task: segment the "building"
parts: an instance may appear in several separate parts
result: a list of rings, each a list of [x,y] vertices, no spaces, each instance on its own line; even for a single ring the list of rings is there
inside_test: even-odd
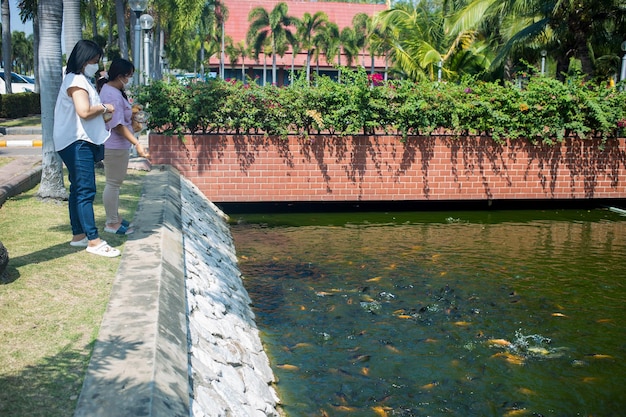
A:
[[[344,28],[353,26],[352,21],[354,16],[359,13],[365,13],[370,16],[388,8],[383,4],[366,4],[331,2],[320,2],[309,0],[223,0],[228,12],[228,17],[224,26],[225,35],[231,38],[234,44],[245,42],[249,26],[248,16],[255,7],[262,7],[270,13],[278,3],[285,2],[288,7],[288,15],[293,17],[302,18],[307,11],[312,15],[319,11],[326,12],[329,22],[333,22],[338,25],[340,31]],[[258,80],[262,84],[265,79],[267,84],[272,82],[272,56],[265,57],[261,54],[258,61],[250,57],[246,57],[243,62],[246,76]],[[289,84],[292,65],[292,52],[290,48],[283,56],[276,55],[277,67],[277,85]],[[323,55],[317,62],[311,61],[311,72],[317,71],[321,74],[336,77],[338,71],[335,67],[335,62],[329,64]],[[224,63],[224,79],[242,79],[241,57],[234,67],[225,54]],[[363,65],[369,70],[371,66],[371,58],[368,52],[361,51],[353,61],[353,65]],[[293,64],[296,71],[306,68],[306,51],[302,51],[293,58]],[[219,75],[220,65],[219,54],[215,54],[209,60],[209,72]],[[385,71],[385,60],[381,57],[374,57],[374,71],[381,72]],[[341,61],[344,66],[346,61],[342,53]]]

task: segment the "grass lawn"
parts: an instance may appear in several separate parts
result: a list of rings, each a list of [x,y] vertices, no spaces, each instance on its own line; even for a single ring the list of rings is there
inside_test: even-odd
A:
[[[33,116],[22,117],[24,118],[10,119],[0,118],[0,126],[7,127],[41,126],[41,115],[31,115]]]
[[[71,416],[74,411],[88,363],[121,258],[103,258],[88,253],[83,249],[69,246],[71,231],[69,224],[67,202],[42,202],[35,196],[37,188],[11,198],[0,208],[0,239],[8,250],[10,259],[5,276],[0,278],[0,417],[48,417]],[[144,172],[130,171],[120,193],[121,214],[127,219],[132,219],[140,198]],[[104,188],[104,172],[100,168],[97,172],[98,193],[95,203],[96,220],[102,231],[105,219],[101,195]],[[125,237],[102,233],[101,237],[122,251]]]

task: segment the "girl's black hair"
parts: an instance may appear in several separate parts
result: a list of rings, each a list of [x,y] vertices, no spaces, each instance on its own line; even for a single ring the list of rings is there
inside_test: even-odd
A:
[[[104,84],[112,80],[116,79],[120,76],[124,76],[128,75],[131,76],[134,74],[135,68],[132,62],[122,58],[114,58],[110,66],[106,76],[100,77],[97,81],[97,91],[99,92]],[[122,90],[122,95],[127,99],[126,93]]]
[[[75,74],[82,74],[85,64],[97,57],[99,58],[103,56],[103,49],[93,41],[89,40],[79,40],[74,47],[67,61],[66,74],[74,73]]]

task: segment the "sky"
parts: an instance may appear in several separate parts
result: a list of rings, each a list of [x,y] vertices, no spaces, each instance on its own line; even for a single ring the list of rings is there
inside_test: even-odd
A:
[[[18,31],[25,32],[27,36],[33,33],[32,25],[32,21],[27,21],[24,25],[21,21],[19,14],[18,4],[18,0],[9,0],[10,7],[11,21],[11,32]]]

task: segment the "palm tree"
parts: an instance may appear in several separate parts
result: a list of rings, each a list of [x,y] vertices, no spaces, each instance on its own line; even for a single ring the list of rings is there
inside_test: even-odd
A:
[[[249,14],[248,19],[251,23],[247,35],[247,43],[253,46],[253,50],[260,51],[267,40],[270,46],[272,58],[272,83],[276,85],[276,56],[281,50],[285,51],[284,46],[293,35],[288,27],[292,25],[294,21],[292,17],[288,16],[288,7],[286,3],[281,2],[276,5],[273,10],[269,13],[262,7],[256,7]]]
[[[41,38],[38,58],[39,64],[38,76],[47,87],[40,91],[42,134],[43,145],[42,150],[42,175],[39,190],[37,194],[39,198],[67,199],[67,194],[63,181],[62,162],[54,148],[53,137],[54,109],[57,97],[62,81],[62,58],[61,37],[63,0],[39,0],[37,15],[46,17],[40,20],[40,32]]]
[[[126,36],[126,26],[125,17],[126,13],[124,0],[115,0],[115,8],[116,22],[118,34],[118,44],[122,58],[127,59],[129,58],[128,50],[128,46]]]
[[[82,39],[82,30],[80,10],[80,0],[63,0],[63,21],[65,45],[65,49],[69,55],[77,42]],[[45,16],[44,14],[39,16]]]
[[[306,76],[308,81],[310,78],[310,66],[311,54],[313,53],[315,45],[314,41],[316,34],[322,32],[324,27],[328,21],[328,17],[326,13],[320,11],[312,15],[310,13],[306,12],[303,16],[297,23],[297,36],[301,44],[301,46],[306,52]]]
[[[413,80],[425,79],[434,80],[440,78],[439,73],[445,78],[450,79],[458,76],[459,69],[463,72],[463,68],[453,68],[450,64],[457,53],[472,54],[474,50],[481,50],[472,47],[478,35],[475,29],[455,28],[442,9],[435,9],[428,0],[423,0],[417,4],[400,3],[393,7],[378,14],[374,26],[379,26],[382,31],[391,35],[391,58],[395,65],[395,69],[405,76]],[[482,56],[478,56],[475,61],[479,63],[489,63]]]
[[[27,39],[25,32],[17,31],[13,32],[12,41],[13,58],[17,66],[17,72],[24,73],[29,73],[33,68],[33,62],[32,58],[33,54],[33,38],[31,34]]]
[[[370,32],[371,22],[371,17],[364,13],[358,13],[353,17],[352,22],[353,27],[355,34],[356,46],[361,50],[362,54],[362,66],[365,67],[365,52],[368,45],[368,40]]]
[[[357,42],[357,37],[354,29],[350,27],[345,27],[347,28],[342,29],[339,37],[342,49],[346,59],[346,66],[351,67],[353,63],[354,58],[359,54],[359,48]]]
[[[12,60],[11,36],[10,15],[10,9],[9,0],[1,0],[2,37],[2,49],[3,67],[6,74],[4,78],[5,79],[6,91],[8,93],[12,93],[11,84]]]

